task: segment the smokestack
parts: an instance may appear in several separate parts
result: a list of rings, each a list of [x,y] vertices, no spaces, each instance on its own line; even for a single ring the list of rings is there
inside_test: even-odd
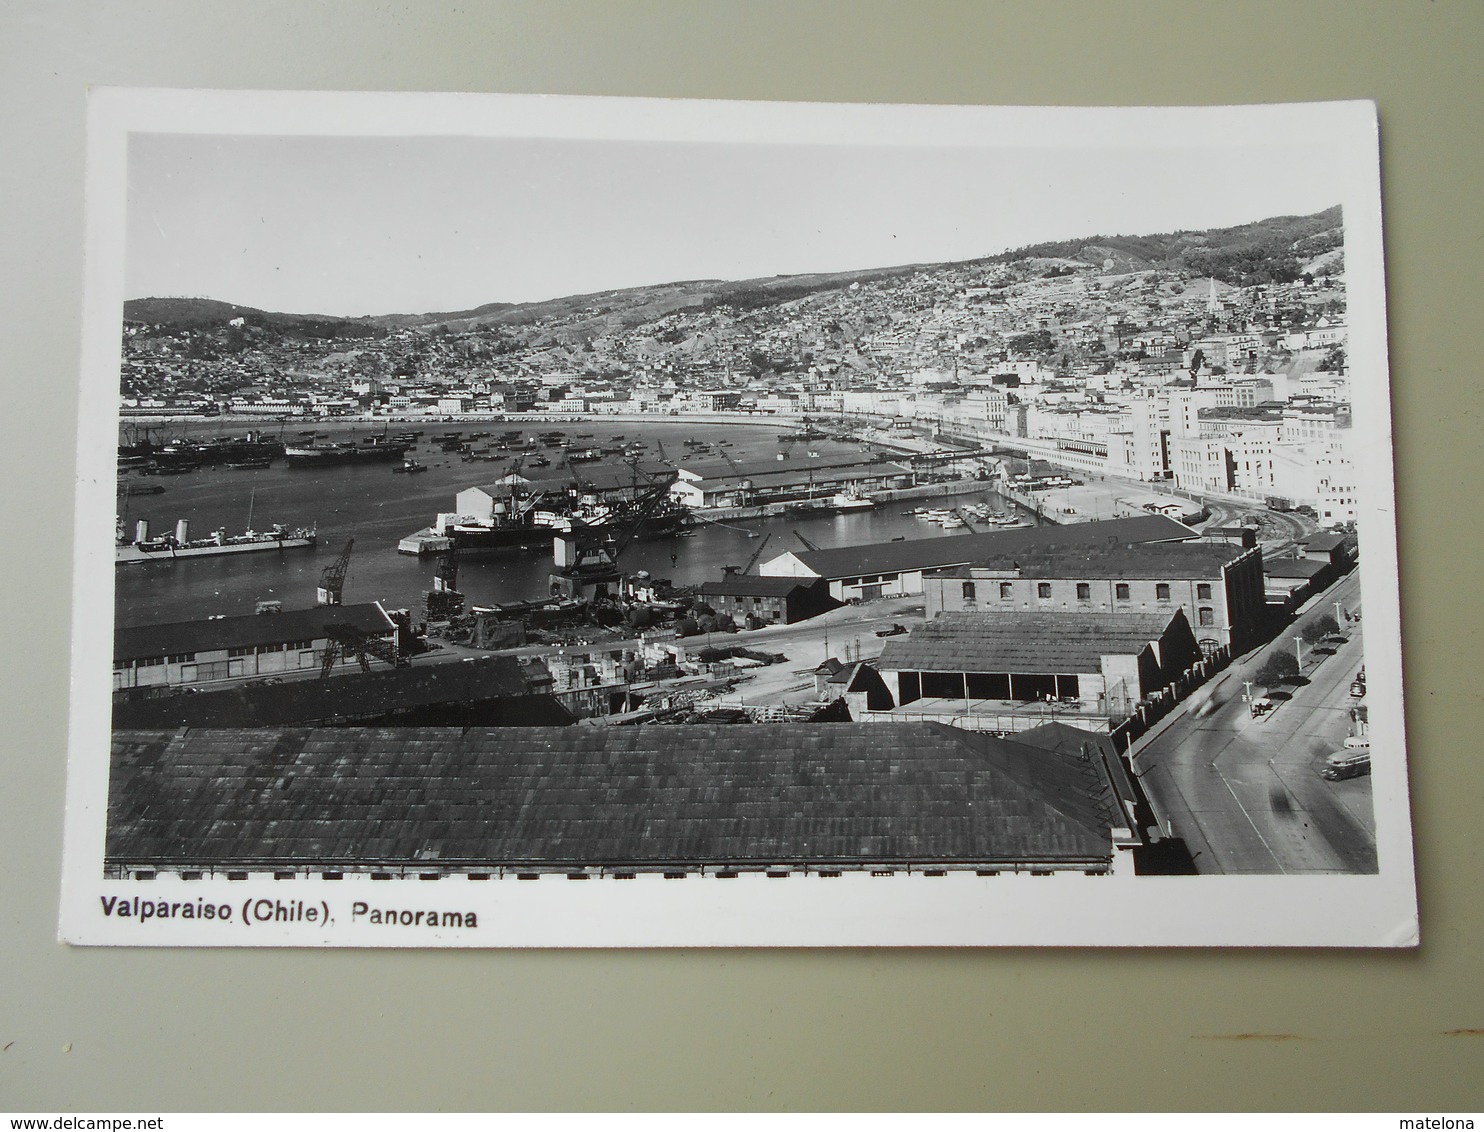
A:
[[[178,544],[185,544],[188,540],[189,522],[185,519],[181,519],[177,521],[175,529],[175,539]]]
[[[135,535],[135,542],[144,542],[148,540],[149,532],[149,524],[147,520],[140,520],[136,522]]]

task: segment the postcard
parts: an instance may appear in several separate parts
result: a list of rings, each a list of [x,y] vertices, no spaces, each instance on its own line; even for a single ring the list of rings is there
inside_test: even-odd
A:
[[[524,947],[753,946],[1415,946],[1419,940],[1406,771],[1377,120],[1371,103],[1181,108],[1054,108],[752,103],[530,96],[99,89],[91,95],[67,814],[60,937],[73,944],[153,946]]]

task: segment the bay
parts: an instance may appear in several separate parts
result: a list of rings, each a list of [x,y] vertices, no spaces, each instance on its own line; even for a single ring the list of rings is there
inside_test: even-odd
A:
[[[391,433],[423,430],[413,456],[430,469],[421,475],[394,474],[386,464],[289,469],[281,458],[264,470],[203,469],[171,477],[122,476],[121,486],[164,486],[162,495],[120,494],[120,515],[132,537],[136,520],[148,520],[152,534],[165,534],[184,518],[194,538],[223,527],[229,535],[277,524],[318,529],[316,548],[134,564],[116,568],[116,617],[119,625],[154,624],[251,613],[259,600],[281,600],[285,608],[312,607],[321,572],[355,539],[343,600],[349,603],[379,600],[388,608],[418,608],[431,584],[434,560],[398,553],[398,540],[432,523],[437,512],[452,510],[458,490],[495,482],[511,468],[509,461],[465,462],[434,447],[433,439],[444,432],[513,432],[515,422],[447,422],[392,423]],[[768,535],[760,562],[789,550],[805,550],[801,537],[822,548],[939,536],[941,528],[904,513],[919,505],[943,505],[941,500],[888,503],[871,512],[702,523],[688,535],[634,541],[623,554],[620,566],[688,586],[719,577],[725,565],[744,566]],[[712,444],[714,453],[692,458],[693,462],[720,463],[716,446],[726,440],[728,456],[740,463],[772,459],[780,449],[817,452],[821,458],[862,455],[865,446],[835,441],[786,444],[778,436],[794,427],[779,420],[708,424],[592,420],[521,425],[527,437],[551,429],[564,431],[577,447],[643,441],[652,460],[659,441],[672,462],[687,457],[686,439]],[[460,558],[458,587],[475,605],[535,599],[549,593],[550,553],[531,552],[504,558]],[[381,434],[381,424],[290,422],[282,427],[285,442],[304,443],[299,433],[312,428],[337,441]],[[166,434],[191,438],[246,434],[251,424],[208,420],[170,424]],[[1004,506],[999,496],[987,490],[951,500]],[[278,437],[276,423],[260,431]]]

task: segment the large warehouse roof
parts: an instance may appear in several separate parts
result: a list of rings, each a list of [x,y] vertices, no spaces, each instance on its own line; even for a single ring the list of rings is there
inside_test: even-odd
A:
[[[154,697],[114,704],[113,723],[118,728],[217,727],[260,727],[380,717],[443,705],[490,705],[496,701],[525,701],[531,693],[518,659],[508,656],[488,656],[465,662],[437,664],[429,667],[346,673],[330,679],[293,679],[273,686],[255,681],[188,695]],[[518,723],[563,722],[564,711],[543,701],[506,704],[506,714]]]
[[[1158,640],[1179,613],[1028,612],[1018,611],[988,612],[946,612],[902,638],[889,641],[878,663],[879,669],[955,672],[1070,674],[1098,672],[1103,656],[1136,655],[1152,642]]]
[[[127,660],[326,638],[329,627],[349,628],[371,636],[383,636],[395,630],[396,626],[378,603],[365,603],[339,606],[325,606],[263,614],[228,617],[196,621],[115,628],[115,660]]]
[[[1247,555],[1256,555],[1256,550],[1222,542],[1195,542],[1191,543],[1128,543],[1026,548],[1014,551],[1001,550],[950,572],[956,577],[970,578],[975,568],[1002,571],[1018,570],[1021,577],[1105,579],[1207,579],[1219,575],[1222,568]]]
[[[1098,761],[935,724],[780,724],[630,728],[338,728],[118,731],[114,734],[106,857],[114,867],[190,865],[201,867],[412,865],[567,867],[807,863],[1107,864],[1113,828],[1125,826],[1112,783]]]
[[[951,567],[1025,549],[1128,543],[1171,542],[1199,538],[1199,533],[1172,519],[1157,514],[1058,526],[1026,527],[972,534],[788,553],[815,575],[836,579],[861,575]],[[776,566],[785,555],[762,566],[763,573],[783,573]]]

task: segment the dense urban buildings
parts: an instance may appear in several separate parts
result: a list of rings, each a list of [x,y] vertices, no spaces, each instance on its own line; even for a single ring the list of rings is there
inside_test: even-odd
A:
[[[585,302],[534,303],[494,313],[342,320],[275,315],[203,300],[140,299],[126,306],[122,389],[125,416],[211,415],[314,420],[352,414],[405,419],[534,412],[600,419],[610,415],[704,413],[855,418],[979,440],[1014,439],[1026,452],[1135,481],[1160,482],[1190,492],[1313,510],[1319,522],[1341,524],[1356,517],[1341,220],[1338,209],[1201,234],[1069,241],[963,263],[736,283],[702,282],[611,293]],[[679,493],[705,507],[752,492],[786,498],[802,489],[786,468],[732,468],[714,465],[683,472]],[[868,477],[821,474],[814,488],[844,490],[887,485],[893,469]]]

